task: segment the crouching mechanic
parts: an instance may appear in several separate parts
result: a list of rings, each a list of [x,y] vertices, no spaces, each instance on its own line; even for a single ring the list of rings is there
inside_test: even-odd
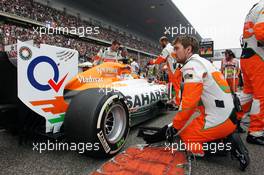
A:
[[[166,63],[168,70],[169,83],[172,83],[174,89],[176,94],[175,102],[177,106],[179,106],[180,100],[180,93],[179,95],[180,87],[180,77],[181,77],[179,69],[174,68],[174,64],[176,63],[175,57],[176,57],[173,47],[169,41],[167,37],[163,36],[164,37],[161,37],[159,41],[161,46],[163,49],[161,54],[155,59],[150,61],[149,64],[154,65],[152,64],[157,64]]]
[[[204,155],[204,151],[201,149],[204,142],[208,142],[226,137],[235,131],[236,126],[230,118],[235,113],[234,108],[233,101],[230,89],[222,74],[214,68],[210,62],[196,54],[198,51],[198,42],[193,37],[178,37],[174,42],[174,47],[177,54],[177,62],[184,64],[181,69],[183,81],[184,82],[181,103],[180,108],[180,112],[175,115],[173,122],[173,127],[177,130],[181,130],[189,119],[197,112],[200,112],[199,116],[192,120],[191,122],[180,134],[181,139],[188,144],[194,142],[196,145],[201,143],[201,146],[197,146],[194,148],[190,148],[192,153],[199,155]]]
[[[241,169],[245,169],[249,163],[249,159],[247,150],[240,138],[238,134],[234,132],[236,128],[236,114],[234,108],[233,100],[229,86],[221,72],[217,71],[215,67],[207,60],[198,56],[198,41],[194,38],[187,36],[177,37],[173,44],[177,55],[177,62],[184,65],[181,69],[183,81],[184,82],[182,96],[179,111],[174,118],[172,127],[166,126],[159,132],[165,131],[166,137],[173,137],[178,134],[186,146],[186,149],[195,155],[201,157],[205,155],[202,144],[223,139],[224,140],[230,140],[231,146],[231,153],[240,161]]]

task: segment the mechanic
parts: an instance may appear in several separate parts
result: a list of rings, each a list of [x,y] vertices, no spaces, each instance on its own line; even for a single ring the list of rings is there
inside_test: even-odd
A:
[[[174,118],[172,125],[167,125],[162,128],[156,129],[156,134],[149,134],[145,132],[146,128],[141,130],[138,135],[143,137],[144,140],[148,143],[152,143],[159,142],[165,139],[173,143],[175,136],[180,136],[181,140],[185,143],[186,150],[192,152],[194,156],[204,157],[205,151],[209,154],[211,150],[205,149],[204,145],[212,143],[222,143],[226,144],[231,143],[229,150],[223,150],[226,152],[230,150],[232,156],[236,157],[239,160],[241,169],[244,170],[250,163],[248,151],[237,132],[235,132],[236,126],[236,112],[230,88],[228,84],[221,73],[207,60],[198,55],[199,46],[198,42],[195,38],[188,36],[181,36],[176,38],[173,44],[177,55],[177,62],[184,65],[181,69],[183,83],[183,88],[180,109]]]
[[[158,64],[165,63],[166,61],[168,71],[169,83],[172,83],[173,86],[175,91],[176,96],[175,101],[176,105],[179,106],[180,104],[180,93],[179,95],[180,89],[180,82],[181,80],[180,69],[176,69],[174,66],[176,63],[174,58],[176,57],[173,47],[166,36],[162,36],[159,41],[161,46],[163,49],[161,53],[156,59],[152,60],[150,60],[149,64],[153,65],[154,64]]]
[[[212,141],[224,138],[235,131],[236,127],[234,120],[236,116],[235,113],[233,101],[230,89],[222,74],[207,60],[198,56],[198,41],[194,38],[187,36],[177,37],[174,42],[174,46],[177,56],[177,62],[184,65],[181,69],[184,86],[181,101],[180,112],[177,113],[173,121],[173,127],[178,131],[182,129],[186,123],[196,112],[200,113],[198,117],[192,120],[192,121],[180,134],[181,139],[188,144],[195,143],[197,146],[197,143],[201,145],[190,149],[191,152],[199,156],[203,156],[204,152],[202,148],[203,143]]]
[[[103,62],[117,62],[121,57],[119,50],[121,44],[116,40],[113,41],[111,46],[107,48],[101,48],[97,54],[94,58],[94,65],[97,65]]]
[[[239,117],[243,117],[246,112],[250,111],[250,123],[248,131],[247,139],[246,139],[248,143],[264,145],[264,131],[263,133],[264,125],[264,68],[264,0],[261,0],[251,8],[246,18],[244,26],[242,47],[243,47],[241,59],[240,63],[243,75],[244,87],[243,92],[240,99],[242,106],[243,112],[239,113]]]

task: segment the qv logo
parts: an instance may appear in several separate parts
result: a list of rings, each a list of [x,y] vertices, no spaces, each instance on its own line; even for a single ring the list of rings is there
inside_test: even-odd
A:
[[[47,91],[51,89],[55,90],[57,92],[59,91],[68,74],[68,73],[61,79],[59,81],[59,69],[56,63],[50,58],[46,56],[40,56],[31,61],[31,62],[28,67],[27,72],[27,76],[30,83],[33,87],[41,91]],[[50,78],[46,84],[42,84],[37,81],[35,76],[34,75],[34,71],[36,67],[39,63],[43,63],[43,62],[47,63],[52,67],[54,74],[54,75],[51,79]]]

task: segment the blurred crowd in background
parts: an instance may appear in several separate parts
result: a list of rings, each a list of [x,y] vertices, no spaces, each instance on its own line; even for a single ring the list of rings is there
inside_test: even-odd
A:
[[[34,0],[1,0],[0,11],[1,11],[17,15],[23,17],[28,18],[35,21],[40,22],[45,24],[48,20],[52,25],[54,27],[92,27],[96,27],[91,21],[87,21],[83,20],[78,16],[74,16],[50,7],[44,5],[33,1]],[[123,46],[128,46],[136,49],[150,53],[158,53],[157,49],[159,49],[159,45],[145,40],[126,35],[119,32],[115,31],[99,26],[98,25],[100,33],[92,35],[92,37],[109,41],[117,40],[121,42]]]

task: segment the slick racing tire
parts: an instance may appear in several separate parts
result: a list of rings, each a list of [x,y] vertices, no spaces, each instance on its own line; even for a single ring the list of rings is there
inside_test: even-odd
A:
[[[66,138],[71,142],[78,144],[83,144],[86,150],[76,150],[82,153],[83,152],[90,156],[97,157],[112,157],[121,150],[125,143],[129,132],[129,113],[123,97],[120,93],[114,92],[110,92],[106,93],[97,89],[90,89],[81,92],[74,97],[71,101],[68,109],[66,113],[64,122],[65,132]]]

